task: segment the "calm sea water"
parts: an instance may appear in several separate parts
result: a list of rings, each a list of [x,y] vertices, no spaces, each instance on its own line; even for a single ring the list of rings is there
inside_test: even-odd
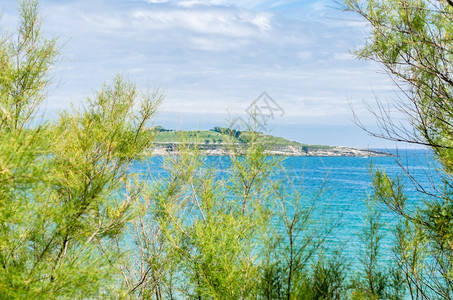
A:
[[[422,204],[423,196],[417,192],[416,186],[404,175],[405,171],[401,168],[400,163],[424,189],[432,190],[431,185],[432,179],[440,183],[440,179],[435,173],[436,163],[428,150],[401,150],[397,151],[390,151],[397,156],[391,157],[375,157],[371,158],[355,157],[289,157],[284,160],[284,165],[297,188],[303,190],[309,202],[310,195],[324,186],[326,190],[318,203],[320,208],[319,215],[314,214],[314,218],[325,219],[341,217],[339,225],[330,235],[327,242],[332,249],[341,247],[344,254],[353,264],[358,263],[358,254],[362,248],[358,234],[363,228],[365,214],[367,210],[364,200],[373,193],[372,186],[371,166],[375,169],[385,169],[391,177],[401,176],[405,182],[405,188],[409,203],[413,205]],[[146,178],[151,178],[157,175],[164,175],[166,171],[162,169],[162,157],[154,157],[145,162],[132,166],[132,171],[141,173]],[[392,238],[391,231],[394,224],[394,217],[384,209],[382,219],[387,224],[383,229],[385,236],[383,240],[383,251],[386,257],[390,253]],[[206,157],[207,161],[218,166],[228,165],[228,157]]]
[[[367,207],[364,201],[373,194],[371,169],[384,169],[391,178],[400,177],[405,184],[405,190],[409,205],[422,205],[425,200],[430,201],[427,196],[417,191],[422,188],[428,191],[433,191],[432,182],[440,183],[440,178],[436,171],[438,165],[428,150],[406,150],[404,151],[390,151],[396,156],[392,157],[375,157],[371,158],[353,157],[301,157],[289,158],[284,162],[287,168],[303,178],[302,185],[306,190],[320,188],[324,182],[327,191],[320,201],[331,207],[324,212],[334,218],[341,217],[339,225],[331,234],[328,241],[333,248],[341,247],[343,252],[353,264],[358,263],[358,255],[362,246],[358,235],[363,229]],[[395,224],[395,218],[385,206],[379,206],[382,212],[382,220],[385,224],[382,230],[384,235],[382,248],[383,256],[391,255],[392,231]],[[417,183],[416,184],[406,175],[407,171]]]

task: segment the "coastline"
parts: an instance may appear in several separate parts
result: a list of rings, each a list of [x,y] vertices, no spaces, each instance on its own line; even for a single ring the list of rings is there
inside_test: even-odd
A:
[[[309,156],[318,157],[386,157],[393,156],[389,153],[377,150],[356,148],[352,147],[334,146],[315,148],[306,148],[290,145],[292,146],[278,146],[268,150],[265,150],[265,153],[270,155],[277,156],[300,157],[311,157]],[[228,156],[238,152],[232,151],[232,147],[238,148],[242,145],[222,144],[218,145],[200,144],[197,146],[202,155],[209,156]],[[178,147],[179,143],[157,143],[149,151],[151,155],[156,156],[179,155]],[[194,148],[196,144],[186,144],[185,146]]]

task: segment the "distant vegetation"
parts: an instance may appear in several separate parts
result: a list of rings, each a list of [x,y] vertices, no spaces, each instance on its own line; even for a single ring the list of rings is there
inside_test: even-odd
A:
[[[241,144],[245,144],[250,141],[250,136],[254,132],[245,131],[241,131],[233,129],[218,127],[217,126],[209,130],[187,130],[181,131],[167,130],[160,127],[154,127],[158,133],[154,141],[156,143],[180,143],[182,142],[191,144],[192,143],[216,145],[222,146],[221,145],[234,143]],[[286,139],[282,137],[278,137],[261,133],[257,133],[260,137],[261,141],[270,148],[292,146],[306,152],[321,149],[329,149],[334,147],[324,145],[312,145],[304,144]]]

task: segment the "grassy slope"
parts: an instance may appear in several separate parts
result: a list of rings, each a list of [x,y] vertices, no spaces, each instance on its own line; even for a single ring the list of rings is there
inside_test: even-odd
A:
[[[225,143],[231,138],[223,134],[217,132],[211,131],[166,131],[164,132],[159,132],[154,142],[161,143],[167,143],[180,142],[184,141],[186,143],[195,143],[197,142],[201,144],[206,143],[214,143],[218,144]]]
[[[187,143],[214,144],[219,145],[227,143],[238,143],[242,141],[240,139],[228,136],[224,134],[213,131],[204,130],[202,131],[165,131],[159,132],[155,140],[156,143],[179,143],[183,141]],[[288,140],[284,138],[268,135],[264,135],[263,142],[270,145],[274,145],[278,147],[283,146],[305,147],[306,151],[317,149],[326,149],[331,148],[331,146],[321,145],[310,145]]]

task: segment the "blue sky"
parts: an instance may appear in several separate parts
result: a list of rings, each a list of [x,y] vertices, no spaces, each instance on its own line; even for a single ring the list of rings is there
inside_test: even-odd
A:
[[[269,121],[267,128],[271,133],[306,143],[382,148],[395,146],[395,144],[371,137],[352,123],[351,105],[369,129],[375,129],[375,121],[367,111],[363,101],[373,102],[376,95],[384,101],[395,97],[393,84],[376,64],[355,59],[349,52],[362,44],[366,35],[367,25],[353,15],[342,11],[334,1],[326,0],[279,1],[255,0],[243,1],[233,0],[41,0],[40,5],[43,18],[43,30],[50,36],[58,36],[64,60],[58,64],[53,73],[55,83],[49,91],[49,99],[45,104],[45,112],[51,119],[59,110],[69,108],[71,103],[78,105],[117,73],[126,75],[142,88],[162,88],[167,95],[155,123],[174,129],[205,129],[225,124],[228,115],[243,116],[249,104],[265,90],[286,113]],[[13,32],[17,22],[16,1],[7,0],[0,3],[2,31]]]

